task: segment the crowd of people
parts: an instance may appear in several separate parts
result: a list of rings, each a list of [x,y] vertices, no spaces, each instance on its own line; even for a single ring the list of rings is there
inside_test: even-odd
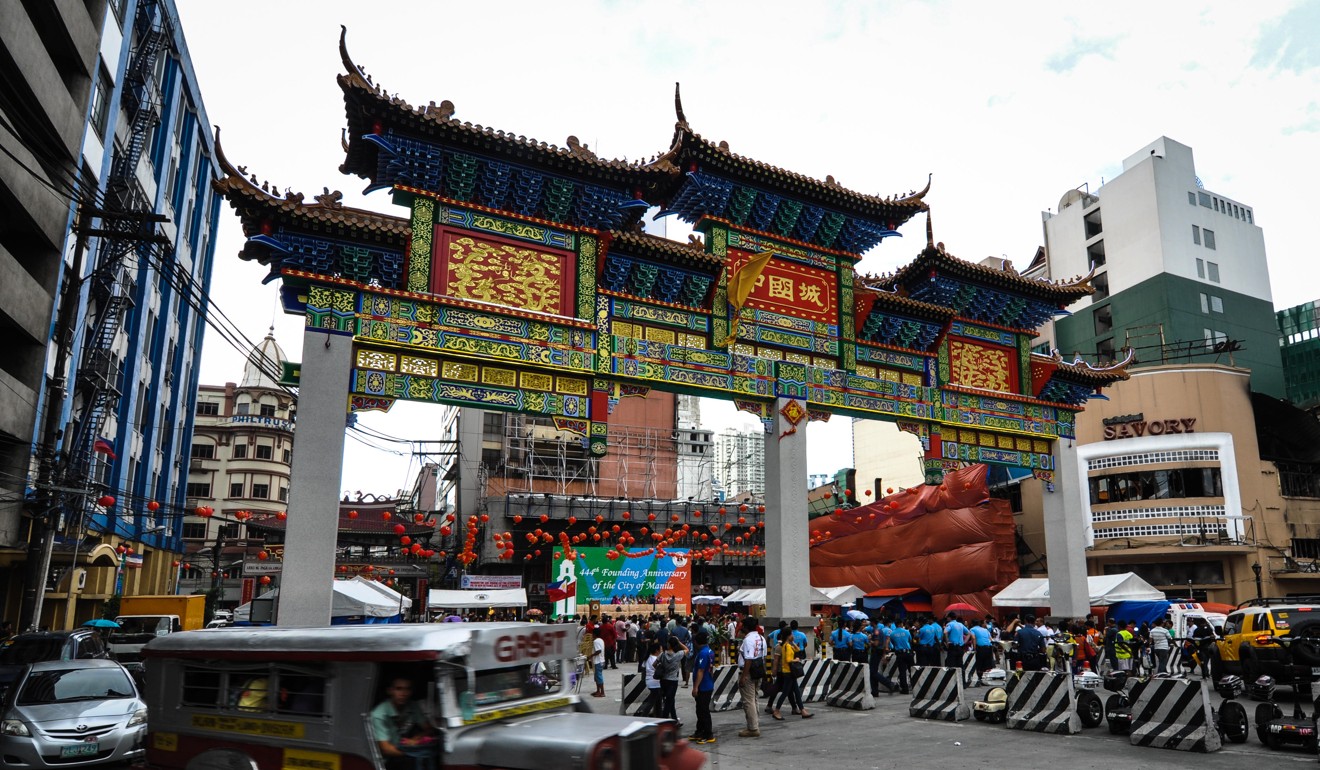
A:
[[[1055,624],[1042,617],[1010,615],[1002,625],[992,616],[965,619],[951,611],[943,619],[927,615],[849,619],[819,617],[814,627],[806,631],[795,621],[782,621],[768,631],[757,617],[733,613],[694,617],[656,614],[579,619],[579,646],[592,663],[597,697],[604,697],[604,670],[633,665],[643,675],[648,694],[638,714],[677,720],[676,699],[680,687],[691,688],[698,720],[690,739],[698,743],[714,742],[709,712],[717,657],[735,662],[746,724],[739,737],[760,737],[761,697],[767,715],[782,721],[786,703],[792,716],[812,718],[804,704],[799,683],[806,661],[812,655],[868,664],[872,695],[909,693],[913,666],[962,666],[965,652],[973,650],[978,686],[993,668],[1051,669],[1076,673],[1089,669],[1101,674],[1116,671],[1169,675],[1199,665],[1205,678],[1218,675],[1214,630],[1202,618],[1195,618],[1188,638],[1175,638],[1171,620],[1140,624],[1109,619],[1102,622],[1096,616]],[[808,632],[815,636],[814,654],[808,643]]]

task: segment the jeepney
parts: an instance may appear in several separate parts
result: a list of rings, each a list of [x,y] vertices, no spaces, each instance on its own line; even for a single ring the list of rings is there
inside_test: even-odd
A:
[[[207,629],[160,637],[144,647],[148,711],[147,766],[164,770],[382,770],[385,766],[370,719],[371,708],[386,700],[389,684],[400,677],[410,680],[413,696],[436,729],[433,739],[409,750],[417,768],[581,768],[585,770],[698,770],[706,756],[679,738],[674,721],[592,713],[569,684],[576,647],[576,626],[526,623],[447,623],[289,628],[280,627]]]

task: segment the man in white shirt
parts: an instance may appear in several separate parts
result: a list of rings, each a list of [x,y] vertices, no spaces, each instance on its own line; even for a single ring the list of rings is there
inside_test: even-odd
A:
[[[592,693],[592,697],[605,697],[604,683],[605,651],[605,644],[601,636],[600,628],[593,629],[592,652],[591,660],[593,665],[596,690]]]
[[[765,639],[758,631],[758,623],[755,617],[748,616],[743,619],[742,628],[745,634],[739,648],[738,660],[739,672],[739,688],[746,720],[746,728],[738,733],[740,737],[760,737],[757,697],[760,680],[766,673],[766,655],[767,647]],[[754,677],[754,672],[760,675]]]

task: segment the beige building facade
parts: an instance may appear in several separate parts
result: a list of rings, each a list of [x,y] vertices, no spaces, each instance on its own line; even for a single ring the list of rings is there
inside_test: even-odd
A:
[[[1086,561],[1090,576],[1133,571],[1172,597],[1192,596],[1202,600],[1235,604],[1257,597],[1320,594],[1320,497],[1312,496],[1315,486],[1282,477],[1276,463],[1291,431],[1303,442],[1314,418],[1268,398],[1252,394],[1249,370],[1214,364],[1180,364],[1134,369],[1130,380],[1106,389],[1107,400],[1092,400],[1078,417],[1076,444],[1058,450],[1077,452],[1077,478],[1068,486],[1081,491],[1076,513],[1085,518],[1087,533]],[[1031,480],[1022,482],[1019,521],[1025,551],[1047,557],[1042,523],[1042,482]],[[1028,564],[1024,556],[1023,571],[1043,574],[1043,564]]]

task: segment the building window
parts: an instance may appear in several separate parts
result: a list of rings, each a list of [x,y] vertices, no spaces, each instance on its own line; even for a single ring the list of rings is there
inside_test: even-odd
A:
[[[231,540],[239,538],[240,534],[239,529],[239,524],[235,523],[221,525],[219,529],[217,537]]]
[[[1203,293],[1199,294],[1201,309],[1201,313],[1209,313],[1209,303],[1207,294]]]
[[[255,499],[269,499],[269,484],[264,484],[254,483],[252,487],[252,492],[251,497]]]
[[[1203,231],[1205,247],[1212,250],[1216,250],[1216,243],[1214,231],[1205,228]]]
[[[1194,206],[1197,202],[1195,192],[1191,191],[1188,191],[1189,204]]]
[[[1196,269],[1197,277],[1201,279],[1205,278],[1204,260],[1198,258],[1195,260],[1196,264]]]
[[[1250,210],[1245,210],[1246,220],[1249,223],[1253,223],[1252,218],[1252,214]]]
[[[1217,346],[1227,342],[1227,336],[1225,332],[1209,329],[1203,329],[1205,345],[1207,349],[1213,351]]]
[[[1093,317],[1094,332],[1097,337],[1109,334],[1113,329],[1112,312],[1109,305],[1105,305],[1094,310]]]
[[[496,412],[486,412],[483,416],[483,436],[493,440],[503,439],[504,421],[504,414]]]
[[[104,141],[109,119],[114,85],[110,78],[103,68],[98,68],[98,72],[91,110],[92,124],[97,136]]]
[[[206,522],[184,522],[182,529],[182,538],[186,540],[204,540],[206,537]]]
[[[214,445],[201,443],[191,445],[190,457],[194,459],[214,459]]]
[[[199,401],[196,406],[196,414],[200,416],[215,416],[219,414],[219,403],[208,401]]]
[[[237,404],[236,409],[236,413],[239,415],[248,415],[250,412],[250,403],[245,402]]]
[[[279,500],[282,502],[287,502],[288,498],[288,488],[281,486],[279,492]]]
[[[191,482],[186,484],[186,497],[191,498],[210,498],[211,494],[211,487],[209,482],[203,483],[200,482],[196,483]]]
[[[1198,201],[1200,205],[1207,208],[1211,208],[1211,197],[1205,192],[1198,191]]]
[[[1103,361],[1114,360],[1114,342],[1112,337],[1097,341],[1097,357]]]
[[[1218,283],[1220,282],[1220,278],[1219,267],[1217,263],[1207,261],[1206,265],[1207,269],[1207,276],[1210,281]]]
[[[1192,233],[1193,241],[1195,245],[1201,245],[1201,241],[1200,228],[1196,225],[1192,225]]]
[[[257,444],[255,456],[257,460],[271,460],[273,457],[273,448],[271,445]]]
[[[1210,299],[1210,308],[1213,313],[1224,313],[1222,298],[1211,294]]]
[[[275,405],[263,404],[260,407],[260,416],[272,418],[276,416],[276,409]]]
[[[1088,262],[1092,268],[1100,267],[1106,264],[1106,255],[1105,251],[1104,240],[1102,239],[1089,246],[1087,249]]]
[[[286,464],[290,463],[291,459],[291,453],[289,449],[282,449],[282,461]]]
[[[244,484],[241,482],[231,482],[229,498],[242,498],[244,494]]]
[[[248,445],[244,443],[235,443],[232,448],[231,455],[231,459],[243,459],[247,457],[248,453]]]

